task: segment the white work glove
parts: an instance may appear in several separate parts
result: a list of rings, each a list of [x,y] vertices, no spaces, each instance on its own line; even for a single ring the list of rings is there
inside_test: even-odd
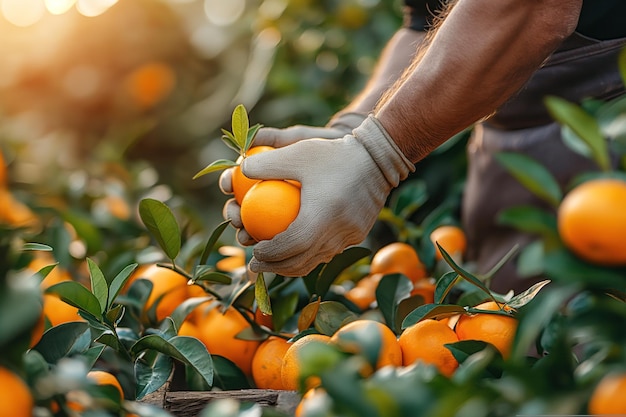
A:
[[[343,112],[334,116],[325,127],[317,127],[302,125],[297,125],[283,129],[266,127],[259,130],[255,136],[254,146],[271,146],[275,148],[283,147],[305,139],[319,138],[324,139],[333,139],[340,138],[349,133],[364,121],[367,115],[354,112]],[[240,244],[247,246],[257,243],[243,228],[240,216],[240,205],[233,199],[229,199],[225,204],[223,210],[224,219],[231,219],[231,225],[237,229],[237,239]],[[232,182],[233,167],[223,171],[219,179],[219,185],[222,192],[227,195],[233,195]]]
[[[373,226],[390,192],[416,168],[402,153],[378,121],[371,115],[351,133],[339,139],[329,140],[315,139],[303,140],[275,150],[251,156],[242,163],[242,170],[247,177],[259,179],[291,179],[301,182],[301,206],[298,216],[286,230],[267,241],[261,241],[256,245],[250,267],[255,272],[272,272],[287,276],[299,276],[307,274],[320,263],[329,261],[348,246],[362,242]]]

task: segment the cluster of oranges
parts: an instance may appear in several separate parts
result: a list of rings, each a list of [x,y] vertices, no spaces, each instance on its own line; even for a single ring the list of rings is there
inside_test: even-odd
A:
[[[362,310],[369,308],[374,302],[376,298],[375,291],[380,280],[384,275],[393,274],[402,274],[410,280],[413,286],[410,296],[418,295],[423,297],[424,303],[434,303],[435,282],[433,278],[428,276],[427,269],[413,246],[403,242],[394,242],[384,246],[376,251],[370,262],[369,274],[358,281],[354,287],[349,289],[345,294],[348,299]],[[446,252],[456,258],[462,257],[466,249],[467,243],[464,231],[460,227],[453,225],[441,225],[433,230],[429,237],[435,248],[435,261],[441,261],[443,257],[436,243],[443,247]]]

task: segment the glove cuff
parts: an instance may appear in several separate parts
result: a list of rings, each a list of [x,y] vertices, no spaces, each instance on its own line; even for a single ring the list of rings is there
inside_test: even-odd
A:
[[[361,125],[354,129],[353,134],[357,139],[366,149],[372,158],[376,163],[390,185],[394,188],[398,186],[401,181],[407,178],[409,174],[415,171],[415,165],[405,157],[394,141],[375,117],[370,115],[364,121]]]
[[[367,118],[367,114],[360,113],[354,112],[341,112],[334,115],[327,124],[326,127],[338,129],[347,133],[351,133],[353,129],[357,127]]]

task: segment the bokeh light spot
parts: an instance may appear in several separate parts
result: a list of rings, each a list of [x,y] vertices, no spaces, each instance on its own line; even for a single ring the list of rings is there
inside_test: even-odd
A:
[[[60,15],[65,13],[76,4],[76,0],[45,0],[45,5],[49,13],[56,15]]]
[[[42,19],[46,11],[43,0],[1,0],[1,11],[6,20],[16,26],[25,27],[33,25]]]
[[[76,8],[83,16],[90,17],[94,17],[100,15],[117,3],[118,0],[78,0],[76,4]]]
[[[208,20],[215,25],[224,26],[230,25],[237,21],[243,14],[245,10],[245,0],[204,0],[204,9]]]

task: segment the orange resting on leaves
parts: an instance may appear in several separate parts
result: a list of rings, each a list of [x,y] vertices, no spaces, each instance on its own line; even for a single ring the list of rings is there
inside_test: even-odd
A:
[[[565,245],[581,258],[589,262],[602,265],[613,266],[626,264],[626,241],[623,237],[626,233],[626,217],[623,210],[626,205],[626,182],[618,179],[602,178],[585,182],[572,189],[564,198],[558,207],[557,216],[558,232]]]
[[[300,207],[300,188],[292,182],[280,180],[265,180],[259,182],[249,189],[241,203],[241,220],[247,232],[257,241],[272,239],[276,235],[284,231],[297,217]]]
[[[626,391],[626,371],[610,373],[604,376],[596,386],[593,391],[588,406],[588,411],[590,415],[626,415],[626,396],[623,395]]]
[[[29,388],[22,378],[6,368],[0,366],[0,417],[31,417],[34,406],[34,402],[32,394]]]
[[[415,283],[427,276],[427,272],[425,267],[422,263],[415,249],[409,244],[402,242],[394,242],[384,246],[377,251],[372,258],[370,265],[370,274],[388,274],[401,273]]]
[[[233,168],[232,179],[232,187],[235,199],[240,206],[244,196],[251,187],[260,181],[260,180],[248,178],[243,174],[239,165]],[[246,157],[275,149],[272,147],[263,145],[261,146],[256,146],[249,149],[246,153]],[[244,157],[240,157],[237,161],[240,165]]]
[[[358,353],[362,350],[356,343],[341,338],[350,333],[364,331],[371,332],[377,332],[381,343],[378,358],[376,365],[376,369],[391,365],[392,366],[402,366],[402,352],[395,333],[383,323],[374,320],[366,319],[359,319],[348,323],[338,329],[331,337],[331,342],[336,343],[352,353]]]
[[[150,266],[143,271],[140,278],[142,278],[152,282],[153,287],[145,306],[147,312],[158,299],[158,303],[156,309],[156,318],[159,322],[171,315],[174,310],[183,302],[188,298],[188,291],[187,278],[169,268],[161,267],[155,264]]]
[[[470,314],[462,314],[454,328],[459,340],[479,340],[490,343],[500,352],[505,360],[509,356],[517,328],[518,321],[515,317],[483,313]],[[500,306],[494,301],[488,301],[475,306],[476,309],[492,311],[496,311],[500,310]],[[505,311],[509,311],[511,308],[504,307]]]
[[[197,324],[201,340],[205,345],[210,354],[224,357],[234,363],[245,375],[251,375],[252,359],[261,341],[253,340],[245,340],[236,337],[240,332],[251,327],[248,321],[234,307],[230,307],[223,314],[218,308],[214,308],[207,313]]]
[[[330,343],[330,337],[322,334],[308,334],[298,339],[290,345],[283,358],[283,363],[281,369],[281,377],[283,386],[285,390],[299,390],[300,365],[299,362],[299,357],[302,347],[314,342]],[[320,381],[315,378],[306,381],[306,388],[309,389],[319,385]]]
[[[463,255],[466,249],[467,245],[466,235],[460,227],[452,225],[444,225],[438,227],[431,232],[430,239],[435,248],[435,259],[439,260],[443,259],[441,252],[436,244],[436,242],[450,255],[454,257],[456,255]]]
[[[252,376],[255,383],[256,388],[261,389],[271,389],[282,390],[283,386],[281,374],[281,369],[284,355],[291,346],[286,339],[275,336],[271,336],[261,343],[255,353],[252,360],[251,369]]]
[[[451,376],[458,367],[458,363],[450,351],[443,345],[457,342],[459,340],[453,329],[450,329],[446,323],[436,320],[426,319],[415,324],[405,329],[398,338],[403,357],[403,365],[407,366],[419,361],[424,363],[433,365],[445,376]]]

